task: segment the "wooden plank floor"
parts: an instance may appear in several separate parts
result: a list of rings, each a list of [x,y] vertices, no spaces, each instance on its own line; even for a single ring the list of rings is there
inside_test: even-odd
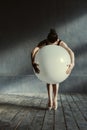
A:
[[[27,96],[9,95],[0,95],[0,130],[87,130],[87,95],[83,94],[59,94],[58,99],[58,108],[56,111],[52,110],[49,111],[47,108],[47,97],[31,97]]]

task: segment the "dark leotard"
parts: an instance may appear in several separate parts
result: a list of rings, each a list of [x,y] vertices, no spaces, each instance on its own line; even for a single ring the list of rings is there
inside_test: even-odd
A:
[[[40,42],[37,46],[37,47],[41,48],[47,45],[49,45],[47,40],[44,40]],[[60,39],[56,45],[58,45],[59,46],[61,41]],[[53,45],[53,44],[52,43],[52,45]]]

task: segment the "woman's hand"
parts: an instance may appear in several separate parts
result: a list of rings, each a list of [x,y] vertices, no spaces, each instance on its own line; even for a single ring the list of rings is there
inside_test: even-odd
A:
[[[69,64],[68,66],[67,64],[68,68],[66,72],[66,74],[70,74],[74,66],[74,64]]]
[[[39,64],[35,63],[32,64],[34,69],[36,73],[40,73],[39,67],[38,69]]]

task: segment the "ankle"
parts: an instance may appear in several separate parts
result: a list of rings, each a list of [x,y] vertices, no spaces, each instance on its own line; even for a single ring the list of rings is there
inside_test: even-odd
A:
[[[58,106],[57,98],[53,100],[53,109],[56,110],[57,110]]]
[[[53,100],[55,103],[57,101],[57,97],[54,97]]]

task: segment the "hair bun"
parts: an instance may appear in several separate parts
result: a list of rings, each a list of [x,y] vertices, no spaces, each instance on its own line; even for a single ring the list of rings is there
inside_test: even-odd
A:
[[[56,33],[55,29],[50,29],[50,33],[55,34],[56,34]]]

